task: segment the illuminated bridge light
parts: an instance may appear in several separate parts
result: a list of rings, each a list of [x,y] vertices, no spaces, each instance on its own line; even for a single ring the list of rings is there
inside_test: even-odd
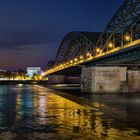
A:
[[[112,42],[109,42],[108,47],[110,49],[112,49],[114,46]]]
[[[129,35],[125,35],[124,38],[125,41],[127,42],[131,41],[131,36]]]
[[[73,62],[71,59],[70,63],[72,64]]]
[[[88,58],[89,59],[93,58],[92,57],[91,53],[87,53],[86,55]]]
[[[80,57],[81,61],[83,58],[82,54]]]
[[[45,72],[42,72],[41,75],[42,77],[45,76]]]
[[[101,52],[101,49],[100,48],[96,48],[96,52],[97,54]]]
[[[76,58],[73,60],[76,62],[79,60]]]
[[[89,57],[92,55],[89,53],[87,53],[86,56]]]
[[[64,68],[64,64],[62,64],[61,66],[62,70]]]

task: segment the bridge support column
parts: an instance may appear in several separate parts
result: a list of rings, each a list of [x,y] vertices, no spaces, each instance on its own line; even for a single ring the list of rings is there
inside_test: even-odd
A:
[[[51,84],[80,84],[81,79],[80,76],[76,76],[70,77],[62,75],[49,75],[48,80],[50,85]]]
[[[111,93],[126,92],[127,90],[127,68],[125,67],[84,67],[82,68],[81,85],[81,90],[82,92],[93,93]]]
[[[48,79],[49,84],[61,84],[65,83],[65,79],[66,77],[62,75],[50,75],[49,74]]]
[[[139,92],[140,94],[140,70],[129,70],[128,73],[128,91],[131,92]]]

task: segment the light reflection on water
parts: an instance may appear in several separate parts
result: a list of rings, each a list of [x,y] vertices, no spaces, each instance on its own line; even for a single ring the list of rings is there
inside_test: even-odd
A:
[[[139,117],[140,113],[139,108],[140,110],[140,97],[133,98],[129,98],[124,96],[106,95],[84,95],[80,96],[80,99],[75,99],[76,97],[71,96],[74,100],[74,101],[67,98],[67,94],[64,96],[50,92],[46,88],[39,86],[20,86],[0,86],[0,140],[31,140],[38,139],[36,140],[57,139],[68,139],[89,140],[87,139],[107,140],[136,139],[140,139],[139,135],[140,121]]]

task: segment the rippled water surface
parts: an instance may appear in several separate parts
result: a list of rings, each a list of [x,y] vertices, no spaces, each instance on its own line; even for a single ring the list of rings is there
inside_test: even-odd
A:
[[[30,86],[26,85],[19,85],[15,86],[0,86],[0,140],[45,140],[49,139],[72,140],[132,140],[140,140],[140,95],[116,95],[111,94],[93,95],[77,94],[77,92],[70,94],[51,91],[45,87],[34,85]]]

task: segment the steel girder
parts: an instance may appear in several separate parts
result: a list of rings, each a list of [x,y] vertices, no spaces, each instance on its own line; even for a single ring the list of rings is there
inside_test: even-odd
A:
[[[98,48],[100,48],[100,53],[103,52],[107,51],[110,49],[108,45],[111,42],[113,45],[113,47],[120,47],[132,41],[136,40],[140,38],[140,0],[125,0],[124,2],[110,21],[103,32],[102,33],[78,32],[72,32],[66,35],[62,41],[58,50],[55,62],[55,65],[66,62],[78,56],[83,55],[83,57],[86,53],[90,52],[93,56],[97,54],[96,50]],[[130,35],[128,36],[132,39],[129,41],[125,41],[124,38],[125,35]]]
[[[79,56],[82,55],[84,56],[85,55],[93,50],[93,47],[98,38],[100,33],[84,32],[72,32],[68,34],[64,37],[64,38],[60,45],[56,58],[56,63],[54,64],[59,65],[57,64],[62,63],[68,61],[69,61],[74,58]]]
[[[106,51],[110,48],[108,46],[109,42],[113,42],[111,43],[115,46],[113,47],[119,47],[124,44],[129,43],[124,41],[124,37],[125,35],[129,35],[131,39],[131,41],[135,40],[140,38],[140,0],[125,0],[121,7],[119,9],[114,16],[110,21],[106,27],[104,31],[99,38],[96,44],[96,46],[92,53],[93,54],[95,54],[95,49],[97,48],[101,48],[102,51]]]
[[[138,59],[139,61],[140,59],[140,48],[138,47],[136,48],[132,49],[134,50],[129,50],[118,53],[115,54],[104,58],[97,62],[97,64],[116,64],[114,65],[121,64],[136,64]]]

